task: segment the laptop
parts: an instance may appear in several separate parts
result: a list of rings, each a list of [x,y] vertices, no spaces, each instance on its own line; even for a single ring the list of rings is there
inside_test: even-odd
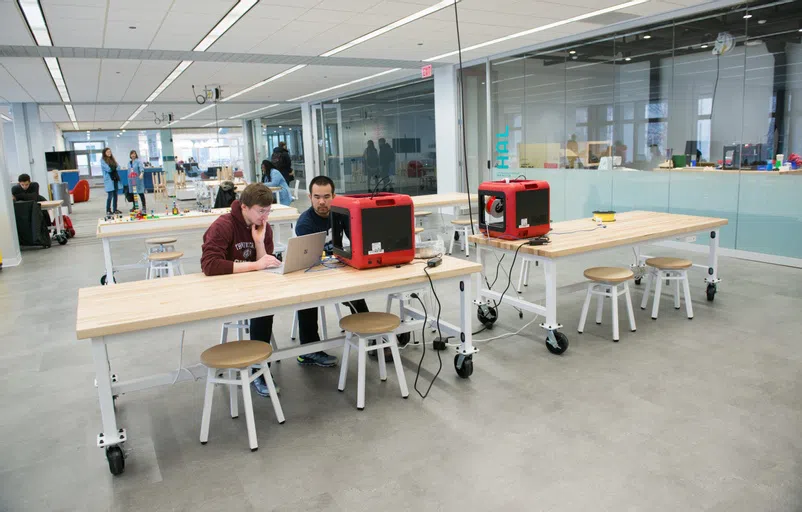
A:
[[[285,274],[308,269],[320,261],[327,233],[321,232],[308,235],[294,237],[289,239],[287,243],[287,248],[284,253],[282,265],[274,268],[264,269],[268,272],[279,274]]]

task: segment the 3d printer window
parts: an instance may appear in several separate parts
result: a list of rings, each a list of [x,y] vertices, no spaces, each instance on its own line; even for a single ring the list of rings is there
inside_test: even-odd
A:
[[[535,190],[528,190],[517,192],[516,198],[517,220],[520,224],[520,219],[528,219],[528,226],[536,226],[550,223],[549,193],[549,189],[537,189]]]
[[[504,201],[504,194],[501,192],[485,192],[487,191],[481,193],[480,198],[480,222],[492,231],[499,231],[503,232],[506,228],[505,224]],[[496,212],[492,206],[490,212],[487,211],[487,202],[498,198],[501,202],[500,204],[502,207],[501,212]]]
[[[334,254],[348,258],[351,258],[351,243],[349,238],[350,230],[350,214],[348,210],[343,208],[333,207],[331,212],[332,226],[332,242]]]
[[[382,251],[387,252],[412,249],[412,213],[411,206],[401,206],[374,208],[370,208],[362,210],[362,220],[363,252],[366,256],[374,250],[374,244],[379,243]]]

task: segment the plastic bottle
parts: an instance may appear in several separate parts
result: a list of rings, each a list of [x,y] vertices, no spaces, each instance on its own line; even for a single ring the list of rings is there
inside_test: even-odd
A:
[[[178,209],[175,200],[173,203],[172,213],[173,215],[177,215],[179,214],[179,210]]]

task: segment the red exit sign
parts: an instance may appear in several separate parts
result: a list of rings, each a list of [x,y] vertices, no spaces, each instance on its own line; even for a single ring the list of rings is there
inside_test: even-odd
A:
[[[421,69],[421,74],[422,78],[427,78],[431,77],[433,73],[432,67],[431,63],[430,65],[423,66]]]

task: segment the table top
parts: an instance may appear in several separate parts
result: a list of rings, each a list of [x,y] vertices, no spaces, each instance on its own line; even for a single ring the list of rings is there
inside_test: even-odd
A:
[[[455,206],[463,204],[467,206],[468,202],[468,194],[460,192],[435,194],[428,195],[412,196],[412,198],[415,208],[422,208],[444,206]],[[476,206],[478,199],[478,194],[471,194],[470,199],[470,206]]]
[[[261,271],[210,277],[196,274],[79,289],[78,297],[76,335],[80,339],[117,334],[235,315],[246,317],[251,313],[267,309],[341,297],[355,293],[364,293],[405,285],[429,282],[423,270],[426,262],[417,260],[411,264],[363,270],[346,267],[317,272],[298,272],[282,275]],[[468,275],[482,271],[481,266],[475,262],[444,256],[442,265],[428,271],[433,281]]]
[[[159,217],[155,219],[145,219],[130,221],[125,217],[120,221],[109,221],[99,218],[96,237],[101,238],[124,235],[134,235],[164,233],[188,230],[203,229],[209,226],[220,216],[229,212],[230,208],[213,209],[209,212],[200,212],[194,211],[177,216],[169,215]],[[274,203],[267,221],[272,224],[282,222],[294,222],[301,215],[295,208]]]
[[[63,206],[63,201],[58,200],[60,201],[39,201],[39,205],[40,204],[42,208],[54,208],[59,206]]]
[[[597,226],[595,222],[588,218],[552,223],[552,231],[549,235],[550,243],[542,246],[523,246],[519,252],[549,258],[556,258],[649,241],[668,237],[694,233],[727,225],[727,219],[644,211],[631,211],[616,214],[616,222],[605,223],[603,228]],[[497,238],[488,238],[480,234],[470,236],[469,240],[482,245],[515,251],[524,241],[514,241]]]
[[[696,167],[664,168],[657,168],[653,171],[660,172],[701,172],[716,173],[731,174],[748,173],[758,175],[771,175],[775,176],[780,175],[791,175],[802,174],[802,169],[790,170],[775,170],[769,171],[765,170],[743,169],[716,169],[715,167],[701,166]]]

